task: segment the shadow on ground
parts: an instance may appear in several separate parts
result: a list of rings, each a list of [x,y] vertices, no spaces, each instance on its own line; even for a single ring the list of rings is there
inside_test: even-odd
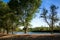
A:
[[[53,35],[49,36],[36,36],[32,35],[34,36],[28,35],[20,35],[18,36],[14,36],[7,38],[0,38],[0,40],[60,40],[60,35],[55,35],[51,36]]]

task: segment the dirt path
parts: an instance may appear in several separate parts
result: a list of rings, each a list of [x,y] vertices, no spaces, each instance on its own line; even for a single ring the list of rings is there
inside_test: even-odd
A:
[[[11,34],[4,36],[0,37],[0,40],[60,40],[60,35],[58,34],[51,34],[53,35],[49,34],[41,34],[43,35],[39,34],[34,34],[30,35],[26,34],[20,35],[12,35]]]

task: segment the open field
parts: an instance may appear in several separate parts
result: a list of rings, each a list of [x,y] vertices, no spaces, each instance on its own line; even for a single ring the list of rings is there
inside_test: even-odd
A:
[[[43,35],[39,34],[41,35],[37,34],[33,34],[31,35],[25,34],[21,35],[8,35],[0,37],[0,40],[60,40],[60,35],[56,34],[58,35],[54,34],[50,35],[52,34],[46,34],[48,35],[42,34]]]

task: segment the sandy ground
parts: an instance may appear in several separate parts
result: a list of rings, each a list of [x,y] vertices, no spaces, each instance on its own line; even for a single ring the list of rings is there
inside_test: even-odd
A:
[[[20,35],[22,34],[18,35],[13,35],[9,34],[8,36],[6,33],[6,36],[2,36],[1,35],[0,40],[60,40],[60,34],[34,34],[30,35],[26,34]]]

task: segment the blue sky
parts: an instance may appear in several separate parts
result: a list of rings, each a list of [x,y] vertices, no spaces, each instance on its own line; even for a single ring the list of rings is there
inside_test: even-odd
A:
[[[44,8],[44,7],[49,10],[49,7],[53,4],[59,7],[58,11],[57,9],[58,15],[59,17],[60,13],[60,0],[42,0],[42,4],[41,4],[40,8]],[[44,21],[43,19],[39,18],[39,16],[42,11],[40,9],[39,13],[36,13],[37,16],[31,21],[32,26],[34,27],[47,26],[48,26]],[[10,0],[3,0],[4,2],[8,2]]]
[[[8,0],[1,0],[7,3],[8,2],[10,1]]]
[[[59,7],[57,10],[58,14],[59,17],[60,13],[60,0],[42,0],[42,4],[41,4],[40,8],[44,8],[48,9],[49,11],[49,7],[53,4]],[[41,10],[43,9],[40,9],[40,10],[39,14],[38,12],[36,18],[33,19],[31,23],[33,26],[34,27],[46,26],[48,26],[42,18],[39,18],[39,16],[42,11]]]

